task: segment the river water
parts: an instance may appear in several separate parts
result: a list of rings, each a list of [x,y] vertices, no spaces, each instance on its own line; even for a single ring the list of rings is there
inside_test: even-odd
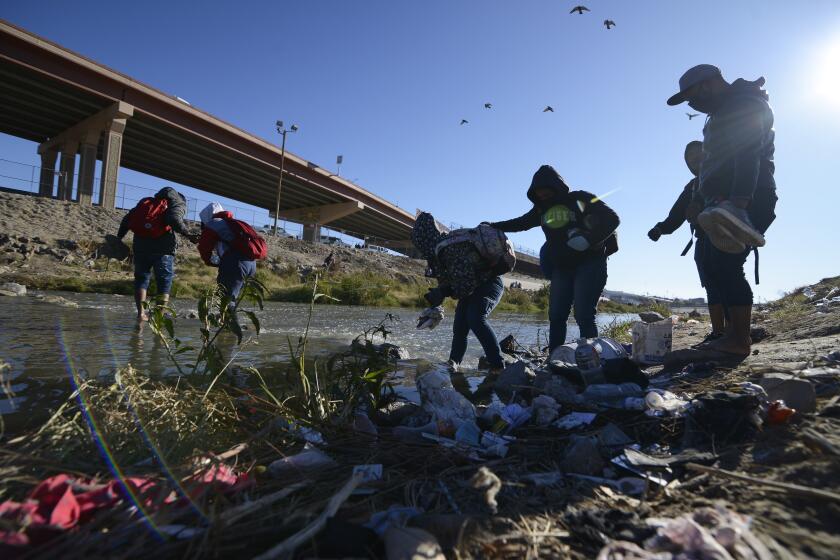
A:
[[[0,414],[17,414],[66,394],[70,386],[70,373],[74,371],[82,377],[107,376],[129,363],[139,370],[156,374],[174,373],[174,369],[163,348],[149,328],[139,328],[134,319],[133,298],[114,295],[56,293],[79,307],[72,307],[43,302],[33,297],[0,297],[0,358],[10,365],[4,375],[6,387],[0,391]],[[385,324],[391,332],[387,341],[407,349],[411,357],[437,362],[447,360],[452,326],[452,313],[433,331],[415,329],[418,310],[319,305],[315,307],[310,330],[310,354],[323,355],[346,349],[349,343],[366,329],[375,326],[389,315],[394,318]],[[239,357],[239,363],[258,366],[289,361],[288,339],[297,340],[305,328],[309,312],[308,305],[269,302],[260,314],[263,329],[257,344],[248,345]],[[538,338],[545,344],[548,324],[546,318],[535,315],[495,313],[491,321],[500,338],[512,333],[523,344],[535,344]],[[176,335],[187,343],[197,341],[199,323],[196,319],[178,318]],[[480,345],[471,335],[465,365],[475,367],[482,353]],[[173,303],[180,316],[195,310],[195,301],[179,301]],[[603,315],[598,318],[600,324],[606,324],[615,319],[615,315]],[[569,336],[576,336],[578,327],[569,324]]]

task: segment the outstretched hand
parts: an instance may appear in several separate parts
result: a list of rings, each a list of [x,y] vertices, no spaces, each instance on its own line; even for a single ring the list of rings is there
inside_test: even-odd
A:
[[[655,242],[659,240],[662,234],[662,233],[659,227],[656,226],[650,230],[647,235],[651,240]]]

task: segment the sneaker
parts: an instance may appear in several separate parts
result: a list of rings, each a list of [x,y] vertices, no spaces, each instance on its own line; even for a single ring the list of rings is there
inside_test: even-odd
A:
[[[692,346],[692,348],[699,349],[724,336],[724,333],[715,332],[711,332],[699,343]]]
[[[766,244],[762,234],[754,228],[745,209],[739,208],[730,201],[724,201],[718,205],[704,210],[698,217],[698,221],[703,230],[708,233],[713,244],[722,251],[736,253],[745,249],[735,250],[739,245],[746,246],[762,247]]]

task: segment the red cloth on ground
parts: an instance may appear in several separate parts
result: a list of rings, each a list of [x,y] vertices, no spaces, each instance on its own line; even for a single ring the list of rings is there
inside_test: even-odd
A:
[[[127,500],[147,511],[156,509],[161,505],[183,506],[188,502],[184,497],[175,492],[167,485],[152,479],[135,477],[122,479],[137,500],[137,504],[126,492],[122,482],[113,480],[103,484],[96,484],[64,474],[60,474],[46,479],[33,489],[28,498],[23,502],[6,501],[0,505],[0,519],[11,522],[21,528],[16,531],[0,529],[0,552],[9,547],[17,548],[41,544],[50,540],[62,532],[73,529],[91,520],[98,511],[112,508]],[[197,473],[181,484],[193,501],[211,491],[227,493],[237,492],[252,484],[253,480],[246,474],[236,474],[228,466],[216,465]],[[160,493],[167,493],[165,499]]]

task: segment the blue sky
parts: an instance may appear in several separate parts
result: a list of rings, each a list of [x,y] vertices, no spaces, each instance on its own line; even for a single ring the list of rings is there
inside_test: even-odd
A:
[[[661,295],[702,296],[692,259],[678,257],[690,234],[685,228],[653,245],[645,232],[663,217],[689,176],[681,158],[685,143],[701,137],[702,119],[688,120],[685,107],[669,108],[665,104],[683,70],[700,62],[718,64],[728,79],[765,77],[776,115],[778,215],[761,256],[762,282],[756,291],[761,299],[772,299],[783,291],[839,273],[836,222],[840,200],[836,167],[840,145],[840,50],[840,1],[823,0],[795,3],[772,0],[681,2],[668,1],[582,0],[592,11],[581,16],[567,13],[580,2],[568,0],[475,1],[429,0],[424,2],[312,0],[259,2],[143,2],[125,3],[4,0],[0,16],[197,106],[264,138],[275,140],[274,120],[298,123],[301,131],[288,139],[290,151],[326,167],[333,167],[337,153],[344,155],[342,175],[411,211],[421,207],[445,222],[468,224],[513,217],[529,209],[524,193],[534,170],[543,163],[553,164],[571,185],[598,193],[619,189],[606,200],[621,215],[620,252],[610,260],[608,288]],[[36,164],[35,145],[0,135],[0,157]],[[513,235],[516,243],[538,249],[544,238],[539,230]],[[159,180],[124,171],[121,180],[157,187]],[[608,32],[600,23],[609,17],[618,25]],[[549,104],[555,113],[541,112]]]

